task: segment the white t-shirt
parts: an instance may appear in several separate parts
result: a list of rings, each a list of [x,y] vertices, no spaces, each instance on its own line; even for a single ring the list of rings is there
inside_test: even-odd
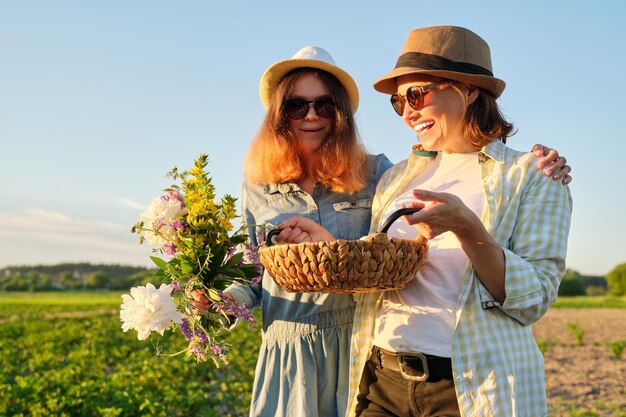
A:
[[[445,357],[451,357],[451,351],[459,291],[468,260],[455,235],[450,231],[429,240],[428,258],[412,282],[402,290],[385,292],[377,313],[374,344],[384,349],[399,352],[418,352]],[[480,218],[486,201],[478,158],[478,152],[459,154],[449,154],[440,152],[413,181],[412,188],[454,194]],[[414,240],[418,233],[414,226],[409,225],[400,218],[389,227],[388,236]],[[408,202],[416,200],[411,191],[394,200],[383,214],[383,219]]]

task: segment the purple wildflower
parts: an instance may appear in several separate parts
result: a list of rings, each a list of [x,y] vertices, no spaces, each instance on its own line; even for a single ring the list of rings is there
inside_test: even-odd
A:
[[[206,344],[210,341],[209,340],[206,334],[201,330],[196,330],[194,333],[198,341],[202,343]]]
[[[197,341],[193,340],[190,343],[188,348],[191,353],[194,354],[199,361],[204,361],[208,358],[204,349]]]
[[[186,320],[188,319],[183,318],[181,323],[179,326],[181,332],[187,340],[191,341],[193,339],[193,335],[188,321]]]
[[[205,351],[206,347],[210,343],[209,339],[205,333],[200,329],[192,330],[192,324],[186,319],[184,317],[179,327],[181,332],[184,336],[189,342],[188,350],[195,356],[196,356],[198,360],[203,361],[207,359],[207,356]]]
[[[176,254],[177,248],[176,244],[172,243],[168,243],[162,246],[168,256],[173,256]]]
[[[244,252],[244,258],[247,263],[256,264],[260,264],[260,259],[258,253],[258,247],[254,245],[250,245],[250,247],[246,248]]]
[[[170,223],[170,227],[171,227],[176,230],[180,231],[184,231],[187,227],[182,221],[178,219],[171,222]]]
[[[260,231],[260,230],[256,232],[257,242],[259,246],[265,244],[265,239],[266,235],[264,231]]]
[[[211,346],[211,348],[214,354],[220,358],[224,363],[228,363],[229,361],[228,356],[222,352],[222,350],[221,346],[215,344]]]
[[[179,283],[175,282],[171,283],[170,286],[171,286],[173,290],[178,291],[176,290],[180,290],[180,288],[181,288]]]
[[[258,246],[250,245],[250,247],[245,249],[243,258],[247,264],[248,263],[254,265],[257,275],[251,282],[254,286],[260,282],[263,272],[263,267],[260,262],[258,251]]]
[[[163,225],[164,227],[165,223],[164,218],[160,217],[158,217],[154,219],[153,229],[154,228],[157,232]]]
[[[181,194],[175,191],[171,191],[173,192],[170,192],[171,197],[175,199],[180,203],[181,207],[181,208],[185,208],[185,203],[183,198]]]
[[[247,322],[250,329],[253,330],[256,328],[256,321],[252,313],[249,309],[242,305],[234,301],[232,298],[225,295],[221,292],[218,292],[218,294],[222,300],[223,304],[214,303],[213,308],[218,312],[223,312],[228,315],[230,315],[244,319]]]
[[[175,200],[179,202],[181,206],[181,208],[185,208],[185,205],[183,197],[178,192],[173,190],[169,190],[168,193],[160,196],[161,200],[166,201]]]

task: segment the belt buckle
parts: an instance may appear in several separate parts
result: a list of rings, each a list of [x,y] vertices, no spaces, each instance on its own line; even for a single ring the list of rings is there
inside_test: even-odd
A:
[[[426,355],[418,352],[405,353],[407,352],[398,352],[397,357],[401,375],[408,380],[414,381],[418,381],[422,382],[427,380],[429,376],[429,372]],[[415,376],[407,373],[405,367],[406,361],[405,363],[405,358],[418,359],[421,361],[423,369],[423,374]]]

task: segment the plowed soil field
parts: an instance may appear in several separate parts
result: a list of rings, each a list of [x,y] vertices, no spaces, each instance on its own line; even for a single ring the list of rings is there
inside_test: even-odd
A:
[[[550,415],[556,417],[575,416],[622,417],[626,416],[626,346],[618,359],[612,345],[619,342],[626,343],[626,309],[584,309],[552,308],[534,327],[534,333],[539,345],[544,351],[547,382],[547,391]],[[578,343],[582,338],[582,346]]]

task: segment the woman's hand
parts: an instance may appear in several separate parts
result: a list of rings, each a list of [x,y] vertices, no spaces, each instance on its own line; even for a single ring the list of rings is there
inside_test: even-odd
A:
[[[276,242],[296,243],[326,241],[335,240],[334,236],[324,228],[311,219],[300,217],[293,217],[282,222],[278,227],[283,230],[276,236]]]
[[[463,231],[480,223],[480,221],[470,209],[464,204],[460,198],[452,194],[440,192],[435,192],[415,189],[413,192],[414,197],[421,201],[414,201],[403,206],[409,208],[422,208],[419,212],[414,213],[410,215],[403,216],[404,221],[411,225],[415,226],[420,234],[428,239],[432,239],[448,231],[451,231],[458,235],[463,233]],[[427,205],[423,201],[427,201],[431,203]]]
[[[212,303],[206,295],[205,291],[200,289],[196,289],[188,292],[189,302],[192,306],[193,313],[196,315],[202,315],[207,314],[212,305]],[[225,292],[222,292],[223,296],[229,298],[234,301],[233,296]]]
[[[192,308],[194,315],[202,315],[207,314],[211,306],[211,303],[204,291],[200,289],[196,289],[188,292],[189,299],[189,303],[193,306]]]
[[[544,169],[544,174],[547,176],[551,176],[555,180],[562,179],[562,183],[565,185],[571,182],[572,178],[569,174],[571,171],[571,167],[565,163],[567,162],[565,157],[559,155],[557,150],[539,144],[533,146],[532,151],[536,157],[541,158],[537,164],[537,169]]]
[[[413,190],[414,196],[421,201],[412,202],[407,207],[424,207],[419,212],[405,216],[407,223],[414,225],[423,236],[431,239],[445,232],[450,231],[455,234],[459,241],[463,250],[468,257],[477,275],[483,284],[497,301],[502,303],[506,296],[504,283],[505,267],[505,257],[502,249],[485,228],[480,220],[457,196],[447,193],[418,190]],[[422,201],[432,202],[427,207]]]

